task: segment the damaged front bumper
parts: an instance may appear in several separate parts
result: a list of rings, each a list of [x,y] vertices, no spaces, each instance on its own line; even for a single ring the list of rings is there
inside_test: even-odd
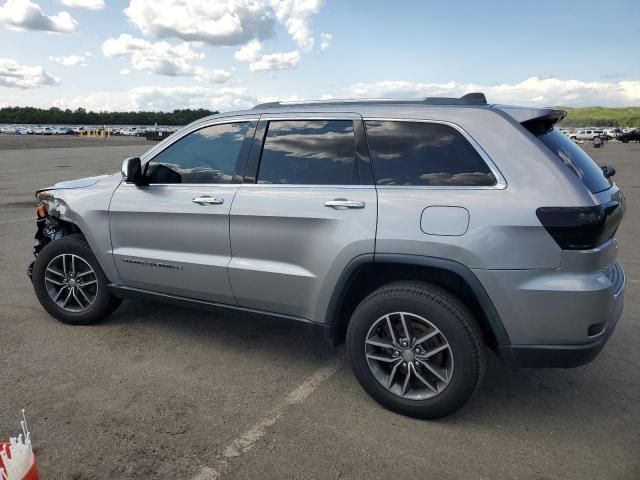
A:
[[[33,249],[34,257],[37,257],[44,247],[53,241],[61,238],[64,234],[64,227],[58,218],[56,218],[47,214],[41,217],[39,212],[36,222],[37,224],[37,230],[35,236],[35,240]],[[32,278],[33,268],[35,262],[35,258],[26,268],[26,272],[30,279]]]

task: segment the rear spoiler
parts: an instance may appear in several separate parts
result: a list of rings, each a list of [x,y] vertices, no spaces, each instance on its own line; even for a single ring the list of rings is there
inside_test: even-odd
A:
[[[566,111],[558,109],[551,109],[547,114],[537,118],[528,121],[544,121],[549,122],[553,125],[561,120],[566,117],[567,113]]]
[[[552,129],[554,125],[565,117],[567,112],[563,110],[555,109],[551,109],[543,115],[521,122],[522,125],[535,135],[541,135]]]
[[[512,117],[519,123],[523,123],[533,121],[549,122],[553,125],[565,117],[567,113],[566,111],[560,109],[546,108],[538,108],[504,105],[494,105],[494,107],[502,111]]]

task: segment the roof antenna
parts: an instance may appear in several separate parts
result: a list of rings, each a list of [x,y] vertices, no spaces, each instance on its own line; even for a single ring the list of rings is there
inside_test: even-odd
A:
[[[485,96],[484,93],[476,92],[472,93],[469,93],[462,96],[461,99],[470,103],[483,104],[487,104],[487,101]]]

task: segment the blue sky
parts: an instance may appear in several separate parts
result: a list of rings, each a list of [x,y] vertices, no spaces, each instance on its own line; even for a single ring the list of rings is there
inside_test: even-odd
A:
[[[460,95],[472,90],[486,91],[489,101],[558,105],[640,105],[640,6],[637,1],[589,1],[485,2],[286,0],[0,0],[0,105],[26,105],[102,109],[169,109],[198,106],[224,110],[243,108],[261,100],[342,97],[412,97],[430,95]]]

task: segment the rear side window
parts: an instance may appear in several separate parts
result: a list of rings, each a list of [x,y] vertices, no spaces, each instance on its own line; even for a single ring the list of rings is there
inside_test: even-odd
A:
[[[461,133],[450,126],[436,123],[401,121],[388,121],[368,120],[365,124],[377,185],[426,186],[490,186],[496,184],[496,178],[480,155]]]
[[[356,158],[356,148],[353,122],[349,120],[290,120],[285,121],[269,121],[258,173],[258,183],[267,184],[291,184],[344,185],[359,184],[360,180]]]
[[[546,130],[545,133],[536,132],[536,129],[525,125],[539,138],[546,147],[550,150],[569,168],[581,179],[584,184],[593,194],[608,189],[611,185],[611,181],[605,177],[601,169],[594,160],[577,145],[558,130],[554,128],[550,130]]]

